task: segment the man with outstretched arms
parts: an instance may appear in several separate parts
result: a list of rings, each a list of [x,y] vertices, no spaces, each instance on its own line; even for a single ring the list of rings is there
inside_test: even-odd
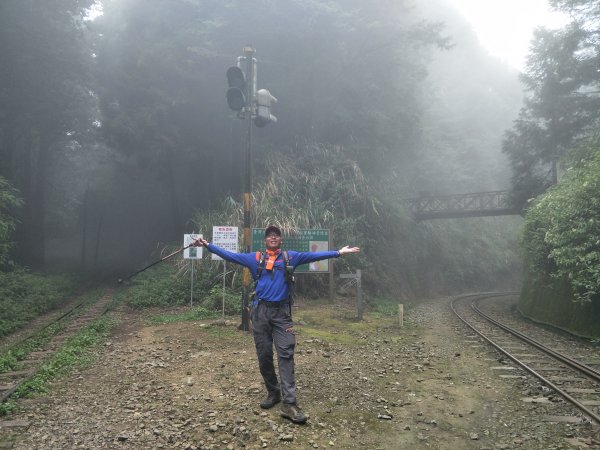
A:
[[[209,243],[201,237],[194,243],[197,247],[201,245],[226,260],[247,267],[256,283],[252,312],[250,316],[260,371],[267,390],[267,396],[260,404],[261,408],[268,409],[282,401],[281,415],[295,423],[304,424],[308,419],[296,402],[296,391],[294,361],[295,337],[291,315],[289,278],[286,273],[286,266],[293,269],[298,266],[321,260],[339,257],[346,254],[359,252],[360,248],[346,246],[337,251],[311,252],[281,251],[282,240],[281,231],[277,226],[270,226],[265,229],[265,239],[266,255],[259,252],[249,253],[233,253]],[[275,372],[273,357],[273,343],[277,351],[280,382]]]

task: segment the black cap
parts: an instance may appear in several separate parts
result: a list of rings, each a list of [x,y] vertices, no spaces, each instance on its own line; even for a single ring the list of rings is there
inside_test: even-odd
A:
[[[271,225],[265,229],[265,238],[270,234],[275,234],[279,236],[281,236],[281,231],[277,226]]]

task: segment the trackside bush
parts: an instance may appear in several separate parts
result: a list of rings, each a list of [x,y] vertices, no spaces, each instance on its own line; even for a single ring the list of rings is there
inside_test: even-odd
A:
[[[164,264],[163,266],[154,268],[136,277],[127,291],[119,295],[125,296],[125,300],[128,305],[134,308],[139,309],[150,307],[162,307],[179,306],[189,303],[190,293],[190,281],[179,276],[175,268],[169,264]]]
[[[530,275],[535,279],[542,279],[546,274],[557,280],[567,280],[576,301],[583,303],[600,301],[600,149],[597,145],[570,170],[562,181],[539,199],[528,213],[522,241]]]
[[[138,309],[153,307],[167,307],[186,306],[190,304],[191,290],[190,272],[182,268],[182,263],[174,264],[164,264],[160,267],[154,268],[135,278],[128,290],[119,294],[129,306]],[[206,260],[198,264],[195,272],[193,301],[195,306],[200,306],[209,311],[221,312],[223,303],[222,277],[222,273],[214,262]],[[229,315],[241,313],[241,297],[239,291],[233,290],[228,284],[225,295],[225,314]]]

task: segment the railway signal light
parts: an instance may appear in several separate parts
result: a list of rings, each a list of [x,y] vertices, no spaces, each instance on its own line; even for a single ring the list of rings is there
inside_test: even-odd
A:
[[[243,109],[247,105],[247,101],[245,93],[247,88],[247,83],[244,74],[240,68],[236,66],[232,66],[227,70],[226,74],[229,87],[226,93],[227,103],[232,110],[239,111]]]
[[[277,122],[277,117],[271,114],[271,107],[272,103],[276,103],[277,99],[266,89],[261,89],[256,91],[256,114],[254,118],[254,122],[257,127],[263,127],[272,122]]]

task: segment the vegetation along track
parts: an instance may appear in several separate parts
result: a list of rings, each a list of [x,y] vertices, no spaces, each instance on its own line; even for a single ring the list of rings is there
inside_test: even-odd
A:
[[[470,335],[479,341],[470,341],[475,344],[482,339],[491,345],[502,354],[498,359],[503,365],[495,368],[506,378],[517,378],[528,379],[526,372],[543,384],[535,388],[524,390],[524,401],[534,402],[543,405],[541,420],[565,422],[582,425],[582,435],[591,430],[597,431],[600,420],[600,373],[597,369],[600,364],[600,359],[596,350],[579,339],[545,329],[515,316],[509,307],[514,303],[515,293],[489,293],[467,295],[454,298],[450,304],[452,311],[478,336]]]
[[[0,353],[0,402],[6,402],[23,383],[35,376],[44,363],[48,361],[62,348],[63,344],[94,320],[102,316],[111,308],[115,289],[91,288],[81,294],[62,311],[37,320],[24,330],[16,337],[8,337],[5,341],[0,343],[2,349]]]

